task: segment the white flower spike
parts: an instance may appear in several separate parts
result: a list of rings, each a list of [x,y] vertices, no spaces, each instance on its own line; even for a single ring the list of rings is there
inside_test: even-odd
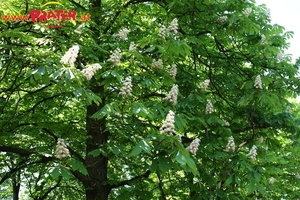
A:
[[[166,37],[166,33],[167,29],[164,25],[160,25],[158,36],[164,39],[165,41]]]
[[[72,67],[74,67],[74,64],[77,58],[79,51],[79,45],[75,45],[73,46],[66,52],[64,56],[63,55],[60,61],[61,63],[66,65],[68,64]]]
[[[174,84],[171,89],[167,96],[166,95],[165,100],[169,101],[172,105],[176,105],[177,103],[178,89],[178,85],[176,84]]]
[[[253,145],[250,151],[247,155],[249,157],[254,161],[255,159],[256,161],[257,151],[257,147],[254,145]]]
[[[248,8],[242,13],[247,17],[251,14],[252,10],[252,8]]]
[[[164,133],[171,135],[173,135],[174,132],[175,134],[175,124],[174,126],[175,120],[175,114],[174,112],[170,110],[164,122],[163,123],[163,124],[160,129],[161,132]]]
[[[130,31],[131,30],[126,29],[128,28],[124,28],[122,29],[121,29],[117,35],[121,40],[123,40],[127,39],[127,36]]]
[[[232,151],[233,153],[235,150],[235,144],[234,139],[231,135],[228,139],[228,143],[227,143],[225,151],[228,152]]]
[[[113,63],[113,66],[117,66],[120,62],[120,60],[122,56],[122,55],[121,51],[118,47],[113,53],[108,60],[109,61]]]
[[[207,99],[206,112],[206,114],[212,114],[214,111],[213,106],[211,100]]]
[[[130,75],[129,77],[127,77],[123,83],[123,85],[119,94],[120,94],[125,97],[128,97],[132,95],[131,93],[132,89],[132,80]]]
[[[258,89],[263,89],[262,86],[262,81],[260,75],[258,75],[255,80],[254,87]]]
[[[162,59],[158,59],[158,60],[153,59],[152,66],[152,67],[162,69],[163,67],[163,63]]]
[[[200,143],[200,139],[197,138],[192,141],[192,142],[186,149],[193,154],[196,155],[196,153],[198,149]]]
[[[168,26],[168,30],[171,32],[174,32],[176,35],[178,31],[178,19],[176,18],[174,18],[171,23],[169,27]]]
[[[82,70],[81,69],[81,73],[85,76],[87,80],[91,80],[94,75],[96,72],[98,70],[102,68],[100,64],[96,63],[95,64],[89,65],[88,66],[88,67]]]
[[[171,77],[175,78],[177,74],[177,69],[175,65],[172,65],[171,69],[170,69],[169,73]]]
[[[204,83],[203,81],[199,86],[200,89],[202,90],[206,90],[208,88],[210,81],[211,80],[207,79],[205,81],[204,79]]]
[[[57,145],[56,144],[56,149],[55,153],[57,158],[60,159],[68,157],[70,157],[69,151],[65,143],[64,144],[64,140],[60,138],[58,138]]]

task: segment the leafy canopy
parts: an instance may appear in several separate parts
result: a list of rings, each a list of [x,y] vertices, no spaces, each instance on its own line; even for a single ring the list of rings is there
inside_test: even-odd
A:
[[[197,199],[297,198],[300,186],[299,157],[299,105],[289,100],[299,93],[298,60],[292,64],[290,55],[284,55],[284,50],[290,46],[286,41],[294,34],[278,24],[271,24],[271,16],[265,5],[255,6],[254,0],[168,0],[160,1],[126,0],[62,1],[65,10],[76,10],[77,16],[90,15],[91,21],[63,21],[63,26],[56,29],[45,27],[45,23],[34,23],[30,20],[4,20],[3,15],[28,15],[30,10],[39,9],[47,2],[41,0],[33,1],[10,0],[0,3],[0,44],[1,58],[0,67],[0,152],[0,195],[2,199],[21,197],[25,199]],[[68,52],[76,44],[79,48],[78,56],[71,63],[65,59],[77,53]],[[58,138],[63,138],[66,146],[62,147],[61,157],[56,156]],[[45,10],[60,9],[60,5],[49,5]],[[196,138],[200,139],[200,146],[196,144]]]

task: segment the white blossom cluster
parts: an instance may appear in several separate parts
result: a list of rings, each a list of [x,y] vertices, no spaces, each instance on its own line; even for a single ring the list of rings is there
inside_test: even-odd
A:
[[[71,47],[62,57],[60,61],[63,64],[67,64],[65,65],[69,64],[72,67],[74,67],[74,64],[78,55],[79,51],[79,45],[75,45]]]
[[[226,16],[221,16],[223,17],[219,17],[218,21],[219,23],[223,23],[227,21],[228,17]]]
[[[300,174],[298,173],[295,175],[297,179],[300,179]]]
[[[252,10],[252,8],[248,8],[242,13],[247,17],[251,14]]]
[[[124,29],[121,29],[117,35],[121,40],[125,40],[126,39],[128,34],[128,33],[131,31],[126,28],[122,28]]]
[[[166,38],[166,33],[167,29],[164,25],[160,25],[158,36],[164,39]]]
[[[132,86],[132,80],[130,75],[129,77],[127,77],[124,81],[120,92],[118,93],[125,97],[127,97],[131,96]]]
[[[196,138],[197,139],[194,139],[191,143],[186,149],[193,154],[196,155],[196,153],[198,149],[200,143],[200,139]]]
[[[257,147],[254,145],[253,145],[250,151],[247,155],[249,157],[253,160],[256,160],[257,152]]]
[[[262,136],[259,138],[258,137],[258,142],[261,143],[263,143],[264,139]]]
[[[261,36],[261,45],[266,45],[267,43],[266,37],[263,33]]]
[[[269,183],[272,184],[275,182],[275,178],[273,177],[272,176],[269,180]]]
[[[254,87],[258,89],[262,89],[262,83],[260,75],[258,75],[255,80],[254,85]]]
[[[70,157],[70,154],[68,149],[65,143],[64,144],[64,140],[60,138],[58,138],[57,145],[56,144],[56,149],[55,153],[57,158],[60,159],[68,157]]]
[[[135,51],[136,50],[136,46],[134,42],[131,42],[129,47],[129,51]]]
[[[174,18],[168,28],[168,29],[170,32],[174,32],[176,35],[178,31],[178,19],[176,18]]]
[[[203,81],[199,86],[200,89],[202,90],[206,90],[209,85],[210,81],[211,80],[207,79],[205,81],[204,79],[204,83]]]
[[[177,73],[177,69],[175,65],[172,65],[172,66],[169,72],[170,76],[173,76],[171,77],[175,78]]]
[[[207,101],[206,108],[206,114],[210,114],[214,112],[213,107],[211,100],[208,99]]]
[[[223,119],[222,121],[223,121],[225,126],[230,126],[230,124],[227,120]]]
[[[231,135],[228,139],[228,143],[227,143],[225,151],[228,152],[232,151],[233,153],[235,150],[235,144],[234,139]]]
[[[174,132],[175,134],[175,124],[174,126],[175,120],[175,114],[174,112],[170,110],[166,118],[163,122],[163,124],[160,129],[160,130],[162,133],[166,133],[172,135]]]
[[[171,89],[167,96],[166,95],[165,100],[169,101],[172,105],[176,105],[177,103],[178,89],[178,85],[176,84],[174,84]]]
[[[152,65],[151,66],[155,68],[159,68],[162,69],[163,67],[163,63],[162,59],[158,59],[158,60],[153,59]]]
[[[282,53],[278,53],[276,57],[276,59],[280,62],[283,58],[283,54]]]
[[[91,80],[92,78],[96,72],[98,70],[102,68],[100,64],[96,63],[91,65],[90,65],[86,68],[82,70],[81,69],[81,73],[85,76],[87,80]]]
[[[108,60],[108,61],[112,62],[114,66],[117,66],[120,62],[120,60],[122,56],[122,55],[121,51],[118,47],[113,53]]]

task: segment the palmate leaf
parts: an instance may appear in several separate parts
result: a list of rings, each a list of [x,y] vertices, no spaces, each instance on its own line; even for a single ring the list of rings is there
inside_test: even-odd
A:
[[[148,109],[141,103],[136,103],[138,104],[134,104],[133,103],[132,108],[129,112],[129,114],[134,114],[141,117],[146,118],[150,118],[151,120],[152,116],[152,115]]]
[[[150,145],[144,140],[142,140],[139,142],[138,143],[129,154],[128,156],[136,156],[142,152],[142,150],[147,153],[150,153],[151,149]]]
[[[57,179],[59,177],[60,173],[60,172],[59,168],[54,168],[51,172],[50,174],[53,179]]]
[[[52,170],[50,174],[53,179],[57,179],[60,175],[61,176],[66,179],[70,179],[72,175],[70,171],[65,167],[61,166],[57,166],[59,167],[56,167]]]
[[[198,177],[199,173],[197,169],[196,165],[193,159],[191,158],[189,153],[183,146],[179,141],[176,141],[176,145],[178,148],[179,149],[176,154],[174,158],[177,162],[181,164],[185,169],[187,169],[187,173],[190,170],[196,177],[197,175]],[[185,168],[186,166],[187,168]]]

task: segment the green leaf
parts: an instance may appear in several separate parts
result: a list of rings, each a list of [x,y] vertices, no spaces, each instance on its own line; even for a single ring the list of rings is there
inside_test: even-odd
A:
[[[66,72],[65,70],[65,75],[67,79],[71,80],[71,79],[75,78],[75,77],[71,69],[69,68],[67,68]]]
[[[257,186],[258,189],[261,194],[265,195],[266,192],[265,187],[258,183]]]
[[[139,143],[141,147],[146,153],[150,153],[151,149],[151,148],[147,143],[145,140],[141,140]]]
[[[80,167],[79,165],[79,170],[82,174],[87,175],[88,175],[88,172],[85,166],[81,163]]]
[[[85,90],[84,91],[86,98],[87,96],[87,101],[88,105],[92,104],[92,103],[94,99],[92,95],[90,94],[88,94],[90,93]]]
[[[170,166],[167,161],[165,157],[159,157],[159,169],[163,172],[165,172],[170,169]]]
[[[99,156],[101,152],[101,150],[100,149],[96,149],[94,150],[90,152],[89,151],[89,155],[91,155],[95,157]]]
[[[175,157],[175,160],[182,165],[183,165],[183,167],[187,166],[189,168],[185,168],[188,170],[192,171],[192,172],[195,176],[198,175],[199,175],[199,173],[197,169],[196,165],[194,161],[190,156],[189,153],[183,146],[179,141],[176,141],[177,146],[179,149]]]
[[[226,178],[225,184],[224,182],[223,186],[226,187],[232,183],[233,179],[233,175],[232,175],[227,179]]]
[[[253,172],[253,174],[256,180],[256,182],[260,181],[261,177],[259,173],[255,172]]]
[[[111,110],[111,106],[109,105],[105,105],[105,106],[91,116],[91,118],[95,118],[99,119],[103,118],[103,117],[108,115],[112,112]]]
[[[71,175],[71,174],[68,169],[62,166],[60,166],[60,171],[62,176],[67,179],[70,179]]]
[[[73,171],[75,171],[79,169],[79,165],[77,160],[76,159],[72,159],[70,162],[70,164],[72,168]]]
[[[53,179],[57,179],[59,177],[60,173],[60,172],[59,168],[55,167],[57,168],[54,168],[50,174]]]
[[[132,113],[138,115],[138,116],[146,118],[146,117],[148,118],[152,118],[152,114],[149,111],[143,104],[139,103],[135,105],[132,110]]]
[[[150,170],[153,172],[155,172],[158,166],[158,162],[157,158],[154,158],[152,161],[151,165],[150,166]]]
[[[140,144],[137,144],[134,148],[129,154],[129,156],[136,156],[142,152],[142,146],[141,148]]]
[[[55,80],[59,77],[64,73],[65,69],[61,69],[57,71],[50,76]]]
[[[196,165],[194,161],[191,157],[188,157],[187,160],[187,165],[190,169],[194,175],[199,175],[199,173],[197,169]]]
[[[179,149],[178,151],[175,158],[176,158],[176,161],[182,165],[184,165],[188,162],[187,161],[185,157]]]
[[[47,85],[50,83],[50,79],[48,74],[47,73],[43,75],[42,78],[43,83]]]
[[[248,184],[248,191],[250,194],[254,192],[256,188],[255,187],[255,183],[254,185],[253,179],[250,179],[249,183]]]

